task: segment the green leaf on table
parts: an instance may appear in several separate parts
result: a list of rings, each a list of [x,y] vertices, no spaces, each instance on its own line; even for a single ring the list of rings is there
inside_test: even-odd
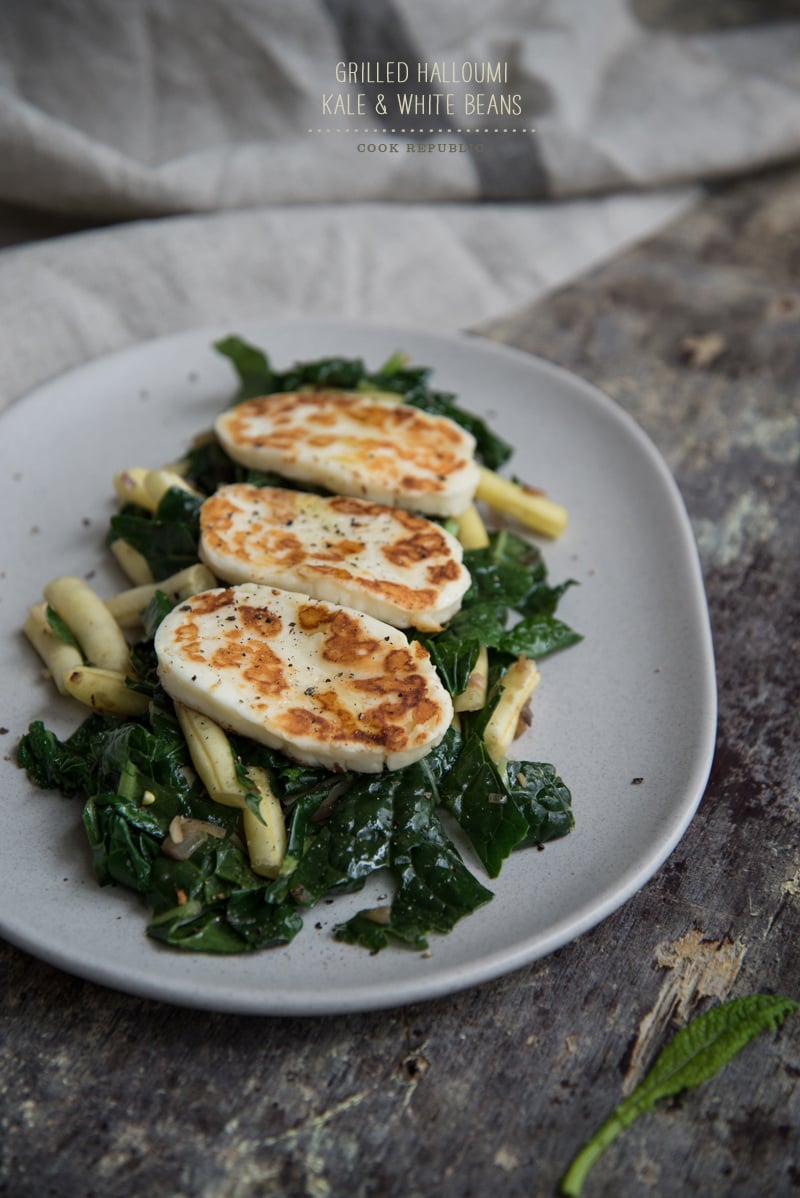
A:
[[[644,1080],[617,1108],[574,1159],[560,1185],[560,1193],[568,1198],[578,1198],[590,1167],[620,1133],[659,1101],[701,1084],[712,1077],[748,1043],[763,1031],[777,1029],[786,1017],[796,1011],[800,1005],[790,997],[756,994],[733,999],[700,1015],[678,1032],[662,1051]]]

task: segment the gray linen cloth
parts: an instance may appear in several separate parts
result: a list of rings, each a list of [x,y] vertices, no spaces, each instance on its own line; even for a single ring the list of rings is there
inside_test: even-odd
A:
[[[792,159],[800,149],[800,19],[771,20],[764,4],[754,25],[693,20],[693,5],[637,0],[483,0],[271,0],[140,0],[126,5],[109,0],[10,2],[0,8],[0,204],[5,206],[7,247],[0,251],[0,404],[66,367],[141,339],[196,325],[253,316],[340,316],[450,330],[474,325],[528,301],[658,227],[693,200],[698,184]],[[26,217],[65,223],[79,232],[24,243]],[[506,98],[507,111],[474,112],[475,94]],[[487,63],[502,69],[502,80],[479,83]],[[418,110],[403,114],[400,97],[411,92]]]

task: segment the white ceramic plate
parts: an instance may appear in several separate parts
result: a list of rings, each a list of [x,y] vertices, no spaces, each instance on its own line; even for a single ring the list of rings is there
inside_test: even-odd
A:
[[[712,760],[716,714],[715,676],[707,610],[695,546],[681,498],[665,463],[637,425],[609,399],[586,383],[538,359],[468,336],[439,337],[415,331],[331,322],[248,323],[229,328],[198,330],[143,344],[80,368],[38,389],[1,416],[0,510],[5,513],[0,589],[0,723],[6,726],[2,779],[3,829],[0,838],[0,933],[17,945],[70,972],[128,992],[189,1006],[261,1014],[319,1014],[384,1007],[440,996],[512,970],[563,945],[613,912],[651,877],[679,841],[701,798]],[[62,736],[81,720],[75,706],[55,698],[19,628],[47,580],[65,572],[91,576],[103,596],[125,586],[102,546],[113,504],[112,473],[133,465],[157,466],[178,456],[194,433],[206,427],[236,389],[230,365],[212,349],[212,341],[233,330],[266,349],[277,367],[330,354],[361,357],[374,369],[398,347],[434,370],[433,385],[458,394],[462,405],[484,415],[517,447],[512,470],[567,506],[572,518],[564,538],[543,545],[552,581],[576,577],[558,612],[585,636],[581,645],[544,660],[533,725],[520,744],[519,757],[554,762],[572,791],[577,828],[564,840],[513,855],[491,887],[496,897],[444,937],[433,935],[429,955],[395,946],[376,956],[333,940],[331,926],[368,903],[370,891],[319,905],[291,946],[235,957],[190,956],[161,947],[145,935],[146,911],[136,897],[118,888],[99,889],[92,876],[80,820],[81,804],[31,787],[15,763],[15,745],[31,719],[42,718]],[[486,881],[477,862],[467,854],[477,876]]]

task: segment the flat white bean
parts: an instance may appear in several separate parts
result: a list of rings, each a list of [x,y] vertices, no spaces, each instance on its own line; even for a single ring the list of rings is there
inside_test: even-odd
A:
[[[122,716],[141,716],[147,711],[149,700],[145,695],[126,686],[125,675],[117,671],[86,666],[80,666],[64,674],[63,679],[67,693],[92,709]]]
[[[112,553],[123,571],[136,586],[145,585],[154,581],[152,572],[148,563],[144,556],[126,541],[119,538],[111,542],[110,548]]]
[[[113,483],[116,494],[122,504],[127,504],[131,503],[149,510],[154,510],[154,506],[148,493],[145,483],[149,471],[142,467],[132,467],[114,474]]]
[[[64,576],[51,581],[44,589],[44,598],[55,610],[69,627],[82,649],[85,657],[92,665],[126,674],[131,672],[130,653],[122,631],[100,597],[82,580],[76,577]]]
[[[499,762],[506,756],[515,737],[524,708],[540,681],[540,673],[535,661],[520,656],[507,670],[501,681],[502,692],[499,700],[484,730],[484,744],[489,755],[493,761]]]
[[[242,808],[246,806],[246,794],[237,776],[230,742],[221,727],[210,719],[179,702],[175,702],[175,712],[184,735],[194,768],[212,798],[224,805]]]
[[[116,621],[123,628],[132,628],[142,625],[141,614],[158,591],[163,591],[174,603],[217,585],[217,580],[208,568],[199,562],[157,583],[150,583],[124,591],[107,599],[105,605]]]
[[[231,745],[223,729],[213,721],[176,701],[175,710],[195,769],[212,798],[221,804],[240,808],[243,813],[243,825],[251,867],[259,875],[273,878],[278,875],[286,853],[287,835],[281,803],[271,790],[266,772],[257,766],[247,770],[253,791],[259,795],[258,815],[247,804],[248,789],[237,776]]]
[[[287,835],[283,810],[279,800],[271,790],[266,772],[258,767],[250,767],[248,774],[259,795],[258,815],[248,808],[243,811],[243,824],[251,867],[256,874],[274,879],[278,876],[286,854]]]
[[[64,695],[68,693],[63,676],[70,671],[83,666],[83,660],[79,651],[73,646],[59,639],[53,631],[47,619],[47,605],[42,602],[32,607],[23,626],[23,632],[44,663],[60,693]]]
[[[175,487],[194,495],[199,494],[186,481],[182,476],[173,471],[163,469],[148,471],[144,479],[144,488],[149,500],[149,506],[155,511],[164,495],[168,490]]]

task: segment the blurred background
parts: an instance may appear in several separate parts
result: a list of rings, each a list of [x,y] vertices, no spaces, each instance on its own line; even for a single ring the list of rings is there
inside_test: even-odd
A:
[[[493,319],[536,298],[656,230],[694,203],[709,184],[792,160],[800,149],[800,12],[794,0],[533,0],[448,0],[434,6],[422,0],[141,0],[124,6],[107,0],[7,0],[0,10],[0,389],[6,400],[63,368],[137,340],[199,324],[245,316],[340,316],[453,330]],[[502,65],[502,81],[479,85],[484,64]],[[397,63],[407,65],[410,81],[380,83]],[[417,114],[401,115],[397,96],[413,91]],[[336,64],[355,65],[359,78],[340,83]],[[38,324],[48,329],[48,354],[39,345]]]

